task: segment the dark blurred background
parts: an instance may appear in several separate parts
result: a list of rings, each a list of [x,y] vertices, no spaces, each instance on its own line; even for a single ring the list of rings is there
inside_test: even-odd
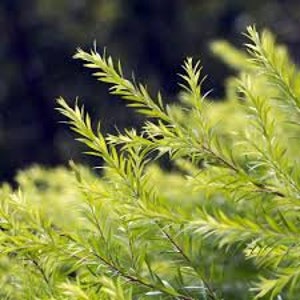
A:
[[[245,41],[240,33],[245,30],[246,26],[255,23],[258,28],[266,27],[274,31],[280,41],[288,45],[294,60],[299,61],[300,37],[300,1],[222,0],[58,0],[0,0],[0,59],[1,65],[0,72],[0,181],[11,180],[17,169],[26,167],[34,163],[49,165],[65,164],[71,158],[77,161],[86,162],[87,158],[80,154],[82,148],[73,142],[73,136],[65,125],[58,123],[62,118],[55,110],[55,98],[61,95],[73,102],[76,96],[80,97],[93,117],[103,120],[102,127],[104,131],[115,130],[115,125],[120,128],[134,126],[142,120],[123,106],[122,101],[107,94],[107,86],[100,84],[90,76],[89,70],[83,68],[80,62],[72,60],[72,56],[77,47],[90,48],[96,39],[99,51],[106,46],[110,54],[121,60],[129,75],[132,69],[139,80],[146,81],[151,90],[161,89],[168,101],[173,101],[178,91],[177,76],[183,59],[187,56],[193,56],[202,60],[205,71],[210,76],[205,85],[207,89],[213,88],[213,97],[222,97],[223,89],[223,79],[229,74],[227,69],[209,53],[208,42],[217,39],[226,39],[239,46]]]

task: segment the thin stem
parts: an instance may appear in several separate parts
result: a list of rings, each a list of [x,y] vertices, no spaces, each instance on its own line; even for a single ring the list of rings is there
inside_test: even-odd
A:
[[[86,249],[84,245],[79,244],[86,251],[88,251],[88,254],[92,254],[111,270],[125,279],[130,282],[135,284],[139,284],[149,289],[153,290],[157,290],[161,292],[170,296],[176,297],[181,300],[194,300],[196,299],[181,294],[176,291],[176,295],[172,294],[168,290],[161,287],[155,285],[142,279],[128,274],[121,269],[116,266],[105,258],[94,251],[90,249]],[[72,241],[77,243],[78,244],[78,242],[72,238],[68,236],[65,236]],[[73,255],[78,259],[82,259],[76,255]]]
[[[239,169],[222,157],[216,153],[212,150],[204,146],[201,147],[205,150],[205,151],[209,153],[213,156],[224,165],[224,166],[238,174],[241,173],[241,169]],[[270,193],[282,198],[286,197],[286,195],[280,191],[274,190],[264,184],[256,182],[252,180],[248,177],[251,183],[259,189],[258,192],[269,193]]]
[[[177,291],[176,294],[177,295],[171,294],[165,289],[161,287],[156,286],[137,277],[127,274],[122,270],[117,267],[113,264],[101,256],[94,252],[93,253],[94,255],[112,270],[130,282],[142,285],[147,288],[151,289],[152,290],[158,290],[163,293],[171,296],[175,296],[179,299],[186,300],[194,300],[193,298],[180,294]]]
[[[157,224],[162,232],[169,241],[175,248],[178,252],[186,261],[196,272],[197,274],[201,276],[201,279],[205,286],[209,294],[208,295],[212,300],[216,300],[218,299],[213,290],[205,279],[203,279],[203,275],[199,272],[192,261],[180,246],[172,237],[161,225],[157,223]]]

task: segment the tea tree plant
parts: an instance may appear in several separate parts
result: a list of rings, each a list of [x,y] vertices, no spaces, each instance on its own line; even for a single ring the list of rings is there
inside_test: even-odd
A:
[[[121,64],[105,54],[101,55],[94,48],[90,53],[79,49],[74,57],[92,69],[98,80],[109,84],[109,90],[147,118],[141,130],[127,129],[115,135],[103,136],[100,124],[96,129],[87,112],[77,104],[70,107],[62,97],[58,101],[58,110],[66,117],[66,121],[78,135],[78,140],[87,146],[89,154],[99,157],[103,162],[101,178],[86,169],[71,163],[77,184],[72,180],[68,171],[46,171],[39,169],[30,170],[19,176],[20,191],[13,193],[7,185],[1,189],[0,230],[3,278],[0,280],[2,299],[177,299],[298,299],[300,278],[299,250],[299,199],[300,195],[299,148],[300,77],[285,48],[277,45],[269,31],[258,34],[254,27],[249,27],[246,34],[248,41],[246,55],[221,41],[212,45],[214,52],[238,71],[236,78],[227,80],[227,101],[222,104],[213,104],[202,90],[203,76],[200,64],[187,57],[180,76],[181,104],[167,105],[159,92],[154,98],[147,90],[146,86],[124,77]],[[157,164],[161,156],[167,156],[174,163],[174,173],[169,173],[160,169]],[[64,211],[63,221],[59,214]]]

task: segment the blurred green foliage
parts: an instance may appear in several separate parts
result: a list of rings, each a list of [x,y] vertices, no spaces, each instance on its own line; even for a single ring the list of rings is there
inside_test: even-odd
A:
[[[270,1],[216,0],[205,1],[163,0],[131,0],[127,1],[115,0],[2,0],[0,4],[1,35],[0,52],[1,73],[0,80],[0,153],[1,159],[0,180],[11,179],[17,168],[22,168],[35,162],[51,165],[65,163],[71,156],[78,161],[80,151],[72,142],[71,138],[62,127],[57,124],[58,118],[53,110],[55,98],[61,94],[74,99],[77,95],[90,100],[87,104],[94,116],[102,118],[104,130],[110,129],[117,124],[119,128],[137,125],[141,119],[128,112],[116,98],[108,96],[106,90],[92,81],[70,58],[77,46],[88,47],[95,39],[99,47],[107,46],[114,57],[118,57],[127,62],[127,70],[131,70],[147,79],[150,89],[156,90],[159,85],[172,103],[178,91],[176,74],[184,57],[189,56],[200,57],[204,63],[205,72],[211,74],[206,83],[208,89],[214,88],[213,95],[217,98],[223,94],[223,78],[228,75],[228,70],[215,60],[210,53],[207,46],[211,40],[225,39],[237,44],[241,39],[239,34],[248,25],[254,23],[274,30],[282,41],[286,43],[294,54],[299,53],[300,38],[298,33],[300,8],[299,1]],[[111,101],[102,101],[108,97]]]
[[[0,258],[0,298],[7,300],[29,300],[35,297],[39,299],[95,299],[120,300],[124,298],[111,294],[116,289],[112,286],[104,293],[106,283],[101,280],[112,280],[111,284],[115,283],[113,279],[102,275],[101,266],[89,256],[88,252],[93,251],[90,244],[94,238],[104,248],[96,251],[111,251],[111,255],[124,262],[128,254],[123,245],[116,253],[112,246],[103,244],[97,233],[93,217],[94,212],[106,232],[107,238],[117,246],[119,238],[123,239],[118,232],[126,229],[126,224],[123,229],[115,210],[117,204],[102,202],[105,193],[113,201],[113,195],[108,195],[110,183],[105,179],[101,179],[94,173],[83,167],[76,166],[76,171],[64,168],[47,169],[35,166],[25,171],[19,172],[16,178],[19,191],[13,191],[7,184],[0,187],[0,212],[1,218],[8,212],[11,216],[9,223],[1,219],[0,237],[2,242]],[[215,283],[215,288],[223,291],[227,298],[240,300],[249,298],[248,286],[243,280],[255,280],[253,274],[255,267],[234,251],[219,256],[215,246],[199,239],[194,240],[187,234],[182,241],[189,239],[194,248],[194,259]],[[209,209],[224,202],[219,196],[207,203],[202,191],[192,191],[182,172],[166,173],[157,166],[153,165],[147,171],[164,204],[172,210],[179,206],[187,214],[194,214],[195,208],[204,205]],[[171,273],[180,260],[174,265],[160,248],[165,248],[165,242],[161,242],[158,235],[150,227],[145,232],[143,228],[147,222],[132,226],[132,235],[140,234],[148,245],[148,259],[154,272],[163,278],[171,278],[176,275]],[[163,299],[153,291],[153,295],[137,285],[135,292],[140,294],[139,299]],[[16,227],[11,237],[17,244],[11,247],[6,239],[6,225]],[[191,275],[190,284],[195,284],[195,292],[191,288],[190,295],[199,295],[197,278]],[[72,245],[71,238],[80,236],[81,241]],[[27,235],[27,229],[36,236],[35,242]],[[33,259],[37,253],[43,253],[43,259]],[[84,251],[78,243],[86,243]],[[148,239],[153,241],[153,245],[147,243]],[[81,177],[76,181],[75,173]],[[17,240],[23,234],[24,240]],[[203,300],[206,293],[203,286]],[[188,270],[183,270],[183,278]],[[132,247],[142,247],[137,244]],[[113,248],[104,250],[107,246]],[[171,254],[172,248],[167,248]],[[90,270],[94,275],[90,276]],[[125,288],[120,286],[121,291]]]

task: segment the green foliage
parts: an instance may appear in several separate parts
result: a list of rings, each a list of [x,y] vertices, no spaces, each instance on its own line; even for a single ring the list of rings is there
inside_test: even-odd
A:
[[[227,80],[227,102],[214,104],[207,99],[210,94],[202,92],[203,77],[200,63],[187,58],[183,65],[180,84],[182,88],[179,104],[165,104],[160,93],[152,97],[145,86],[124,77],[121,64],[105,54],[101,55],[94,49],[89,53],[79,49],[74,57],[83,60],[87,68],[92,68],[97,79],[110,85],[109,90],[147,118],[141,130],[133,129],[104,137],[99,124],[95,130],[88,113],[76,103],[74,107],[69,106],[62,97],[58,101],[58,110],[65,116],[70,127],[79,135],[78,140],[88,147],[88,153],[103,160],[101,177],[71,162],[71,171],[62,169],[52,170],[32,169],[20,174],[17,178],[20,188],[13,192],[7,185],[1,188],[0,231],[1,274],[1,299],[170,299],[298,299],[300,278],[299,251],[299,219],[300,175],[298,152],[300,93],[299,72],[289,58],[285,48],[276,44],[272,35],[266,31],[259,35],[253,27],[249,27],[246,35],[249,41],[246,46],[249,53],[242,53],[223,42],[213,44],[214,52],[238,71],[236,78]],[[161,157],[169,157],[173,164],[173,173],[163,171],[158,165]]]

